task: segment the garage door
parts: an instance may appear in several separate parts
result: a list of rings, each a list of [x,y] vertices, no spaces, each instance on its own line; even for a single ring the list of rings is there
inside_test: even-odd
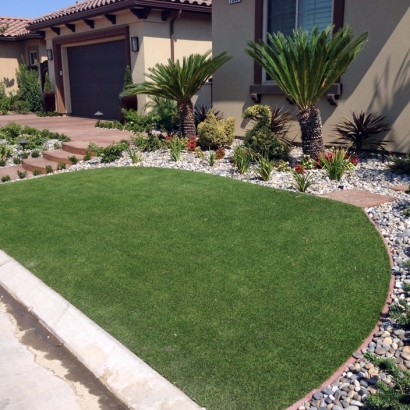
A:
[[[122,90],[123,86],[126,64],[125,40],[102,43],[67,48],[71,97],[72,115],[84,117],[93,117],[98,110],[104,114],[103,119],[120,119],[119,94]]]

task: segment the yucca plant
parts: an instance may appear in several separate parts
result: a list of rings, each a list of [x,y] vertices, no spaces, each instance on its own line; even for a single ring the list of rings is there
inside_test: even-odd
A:
[[[267,74],[272,78],[283,91],[299,108],[297,116],[300,125],[303,153],[317,159],[324,150],[322,132],[322,123],[319,109],[315,106],[317,102],[347,69],[351,63],[364,46],[368,37],[367,31],[354,39],[352,26],[346,25],[332,35],[333,26],[329,26],[324,30],[320,32],[316,25],[310,33],[300,28],[293,31],[293,36],[286,36],[280,32],[272,34],[268,33],[268,41],[248,42],[248,48],[244,51],[266,70]]]
[[[382,141],[375,136],[381,137],[377,134],[391,130],[387,122],[383,122],[386,117],[384,116],[378,116],[370,113],[368,114],[364,112],[356,113],[358,112],[352,112],[353,120],[350,120],[344,116],[344,120],[334,125],[333,131],[339,135],[341,139],[350,143],[351,147],[355,152],[359,152],[363,149],[384,149],[385,143],[390,141]]]
[[[167,99],[176,101],[179,115],[181,132],[183,137],[188,137],[196,135],[193,105],[191,99],[199,90],[202,86],[212,75],[217,70],[232,58],[226,52],[222,52],[214,57],[210,57],[211,51],[201,54],[193,54],[183,58],[182,63],[178,60],[174,63],[170,58],[167,65],[158,63],[152,68],[147,69],[150,72],[145,74],[150,81],[145,81],[139,84],[128,86],[121,94],[122,96],[136,94],[145,94],[162,97]]]

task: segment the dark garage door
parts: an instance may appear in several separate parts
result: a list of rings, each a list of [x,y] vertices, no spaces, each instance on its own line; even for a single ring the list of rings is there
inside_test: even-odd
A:
[[[120,119],[119,94],[122,90],[123,86],[126,64],[125,40],[102,43],[67,48],[72,109],[72,115],[84,117],[94,117],[95,112],[100,111],[104,114],[103,119]]]

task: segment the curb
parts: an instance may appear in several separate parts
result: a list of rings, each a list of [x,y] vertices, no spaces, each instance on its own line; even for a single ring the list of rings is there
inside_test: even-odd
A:
[[[313,398],[313,394],[324,389],[334,382],[337,378],[341,376],[347,367],[357,361],[357,359],[351,356],[347,361],[340,366],[332,375],[317,388],[308,393],[301,399],[287,408],[286,410],[296,410],[306,402],[311,400]],[[373,334],[377,332],[384,318],[389,310],[389,305],[391,304],[392,300],[391,296],[394,291],[395,278],[392,274],[391,276],[388,293],[384,306],[381,312],[379,320],[369,335],[355,351],[360,351],[364,348],[366,348],[373,338]],[[367,217],[376,229],[382,239],[388,254],[390,261],[391,269],[394,265],[392,255],[388,245],[376,224],[369,216],[363,208],[363,211]]]
[[[180,390],[160,375],[134,354],[57,293],[42,282],[28,270],[0,249],[0,285],[50,332],[121,401],[131,409],[146,410],[200,410],[201,408]]]

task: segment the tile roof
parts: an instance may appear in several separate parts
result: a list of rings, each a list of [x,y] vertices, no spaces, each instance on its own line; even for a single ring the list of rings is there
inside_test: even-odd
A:
[[[45,22],[75,14],[86,11],[109,5],[118,4],[127,0],[86,0],[82,2],[80,1],[73,5],[68,7],[43,16],[33,20],[30,24],[36,24]],[[212,0],[158,0],[154,3],[158,4],[158,2],[167,3],[174,3],[189,4],[203,6],[212,6]],[[134,6],[138,6],[138,1],[136,1]]]
[[[27,28],[27,26],[33,19],[21,18],[2,17],[0,15],[0,37],[17,37],[32,34]],[[1,31],[6,30],[3,32]]]

